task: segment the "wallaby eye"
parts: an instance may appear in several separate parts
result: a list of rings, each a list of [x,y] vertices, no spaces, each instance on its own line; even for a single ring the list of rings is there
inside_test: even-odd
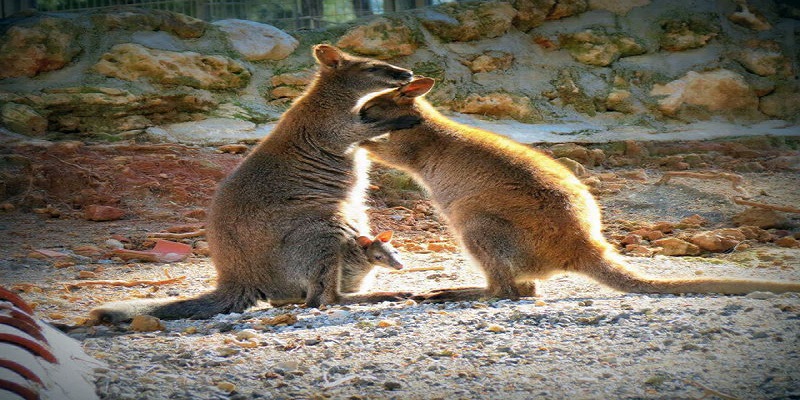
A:
[[[381,255],[375,255],[375,259],[378,260],[382,260],[383,258],[383,256]]]

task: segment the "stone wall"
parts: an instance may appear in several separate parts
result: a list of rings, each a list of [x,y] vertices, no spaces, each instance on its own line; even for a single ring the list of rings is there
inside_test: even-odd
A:
[[[458,112],[533,123],[593,119],[609,124],[650,124],[720,119],[746,123],[778,118],[796,123],[800,117],[797,71],[800,66],[800,9],[776,1],[690,0],[513,0],[509,2],[450,3],[437,7],[394,14],[326,30],[286,33],[268,25],[238,20],[207,22],[163,11],[127,10],[73,14],[36,14],[0,20],[0,120],[7,129],[24,135],[52,138],[67,136],[148,140],[147,127],[210,118],[231,118],[258,124],[275,120],[312,77],[314,68],[309,46],[322,42],[337,44],[351,52],[384,59],[439,81],[429,99],[442,108]]]

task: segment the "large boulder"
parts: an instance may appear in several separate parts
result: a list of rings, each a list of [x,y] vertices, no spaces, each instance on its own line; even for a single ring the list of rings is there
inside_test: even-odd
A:
[[[425,27],[441,39],[447,42],[463,42],[496,37],[503,35],[511,28],[513,19],[518,12],[508,2],[476,2],[474,3],[448,3],[433,9],[425,9],[419,13],[418,18]]]
[[[158,84],[167,85],[183,85],[203,89],[225,89],[238,88],[247,84],[251,74],[242,64],[228,57],[222,56],[200,54],[195,52],[179,52],[151,49],[137,44],[128,43],[116,45],[107,53],[103,55],[98,63],[94,65],[93,70],[100,74],[129,81],[134,81],[142,79]]]
[[[77,27],[68,20],[55,18],[42,18],[29,25],[25,23],[12,26],[0,37],[0,79],[15,77],[33,77],[43,72],[58,70],[66,65],[82,50],[76,39]]]
[[[536,120],[541,120],[541,115],[531,106],[530,101],[527,97],[516,96],[505,93],[493,93],[485,95],[471,94],[465,99],[452,105],[453,110],[468,114],[476,114],[500,119],[509,118],[525,122],[530,122]]]
[[[620,15],[625,15],[632,9],[650,4],[651,0],[589,0],[588,3],[590,9],[595,10],[605,10]]]
[[[659,41],[661,49],[669,51],[681,51],[703,47],[712,39],[717,36],[719,29],[718,27],[704,20],[696,18],[685,20],[672,20],[666,21],[661,24],[663,31]]]
[[[0,121],[11,130],[18,133],[29,136],[42,136],[46,132],[48,124],[47,119],[42,116],[32,108],[26,105],[10,102],[0,106]]]
[[[568,50],[574,59],[582,63],[595,66],[605,66],[609,65],[621,57],[637,55],[645,53],[646,49],[634,39],[617,33],[608,33],[602,30],[596,29],[588,29],[581,32],[561,35],[559,41],[562,47]]]
[[[100,31],[122,30],[137,31],[161,31],[170,33],[184,39],[190,39],[202,37],[208,25],[205,21],[182,14],[168,11],[151,9],[128,9],[108,11],[101,11],[89,17]]]
[[[785,76],[790,76],[792,72],[792,68],[791,61],[783,55],[780,45],[777,42],[771,41],[752,40],[745,43],[745,45],[741,50],[734,54],[734,59],[740,63],[748,71],[758,75],[767,77],[779,74]]]
[[[289,56],[299,45],[299,41],[287,33],[273,26],[252,21],[233,19],[228,19],[213,22],[219,29],[226,33],[229,42],[233,48],[249,61],[280,60]]]
[[[379,18],[367,24],[354,27],[339,39],[337,46],[353,52],[380,59],[387,59],[399,56],[404,56],[413,54],[419,45],[414,33],[408,26],[385,18]]]
[[[22,97],[19,101],[29,106],[42,116],[46,117],[51,128],[56,131],[67,132],[82,132],[91,134],[104,133],[116,133],[141,129],[160,123],[203,119],[205,114],[216,108],[217,103],[208,92],[194,89],[164,91],[160,93],[135,94],[124,90],[100,87],[72,87],[46,90],[43,94],[32,94]]]
[[[766,96],[760,98],[759,109],[761,112],[771,117],[788,120],[796,120],[800,118],[800,93],[797,88],[789,85],[781,85],[772,93]]]
[[[691,71],[681,78],[663,85],[655,84],[650,94],[654,96],[667,96],[658,101],[658,109],[667,115],[676,115],[684,105],[701,107],[713,113],[721,113],[743,111],[755,111],[758,105],[758,97],[742,76],[732,71],[724,69],[712,70],[714,71],[700,72]]]

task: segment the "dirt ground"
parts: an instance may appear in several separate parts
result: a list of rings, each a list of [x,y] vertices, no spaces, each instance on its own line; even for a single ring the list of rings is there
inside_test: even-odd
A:
[[[247,147],[197,148],[175,145],[120,144],[87,145],[76,143],[9,142],[1,146],[4,201],[0,221],[0,285],[16,291],[36,307],[38,316],[85,342],[88,353],[102,359],[124,363],[128,356],[108,356],[115,351],[92,342],[93,338],[113,337],[115,341],[152,338],[153,333],[134,333],[125,325],[114,327],[81,327],[88,310],[104,302],[136,298],[195,295],[213,287],[215,275],[201,234],[174,240],[191,245],[194,251],[185,260],[170,263],[123,259],[111,251],[118,246],[141,251],[153,247],[153,232],[192,233],[202,228],[205,207],[217,181],[238,163]],[[760,203],[791,208],[800,206],[800,155],[798,139],[761,137],[700,142],[634,142],[551,149],[558,155],[566,150],[581,166],[572,165],[594,192],[602,206],[607,238],[629,256],[631,263],[653,275],[677,273],[701,275],[724,274],[772,279],[800,280],[800,250],[795,239],[800,237],[800,213],[776,212],[768,226],[724,251],[704,251],[692,256],[664,256],[662,247],[644,237],[656,231],[666,237],[690,239],[699,232],[737,227],[733,217],[751,208],[732,201],[738,196]],[[374,231],[394,229],[396,246],[407,259],[406,271],[398,274],[380,270],[373,290],[420,291],[444,287],[482,284],[482,277],[470,268],[425,196],[406,176],[381,168],[373,174],[371,217]],[[582,297],[581,288],[597,286],[588,281],[564,281],[559,278],[546,285],[544,299]],[[132,393],[100,387],[110,370],[105,370],[98,379],[98,392],[105,398],[160,398],[168,395],[145,391],[136,395],[136,386],[118,377],[116,385],[131,386]],[[126,212],[123,218],[102,222],[86,220],[86,209],[93,204],[111,205]],[[189,326],[207,339],[221,331],[184,321],[157,335],[164,340],[185,335]],[[239,391],[218,387],[207,393],[195,388],[197,398],[223,398],[238,393],[259,392],[231,377]],[[656,184],[665,174],[677,171],[712,173],[708,178],[676,176],[664,184]],[[643,397],[669,397],[668,392],[640,392]],[[719,173],[735,174],[742,179],[737,186]],[[308,397],[274,389],[288,398]],[[795,342],[800,336],[796,330],[787,333]],[[113,365],[111,372],[126,370],[124,366]],[[222,378],[208,379],[208,384],[214,386]],[[137,280],[157,282],[123,285]],[[753,388],[749,395],[767,395]],[[684,219],[696,214],[702,218],[689,221]],[[798,388],[797,380],[784,386]],[[408,397],[426,398],[423,392]],[[289,305],[286,312],[299,312]],[[618,394],[637,397],[635,392]],[[608,290],[602,296],[614,296]]]

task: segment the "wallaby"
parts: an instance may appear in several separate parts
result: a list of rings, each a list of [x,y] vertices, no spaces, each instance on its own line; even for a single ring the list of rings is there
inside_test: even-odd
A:
[[[444,117],[420,96],[428,92],[435,82],[429,78],[419,77],[402,87],[382,93],[362,103],[360,114],[365,122],[377,122],[412,116],[422,120],[415,128],[394,131],[361,143],[375,160],[408,172],[428,189],[433,203],[442,213],[461,246],[483,271],[488,283],[486,288],[447,289],[422,294],[418,298],[445,300],[473,299],[484,297],[515,298],[535,295],[535,281],[560,273],[575,273],[585,275],[616,290],[638,293],[708,293],[741,294],[757,291],[784,292],[800,292],[800,283],[722,278],[680,279],[660,279],[643,276],[631,270],[602,235],[600,209],[587,188],[566,168],[542,152],[493,133],[459,124]]]
[[[403,263],[398,252],[390,243],[393,235],[393,231],[384,231],[372,239],[367,236],[359,236],[353,240],[353,246],[348,246],[348,250],[344,254],[343,266],[341,270],[339,291],[344,294],[360,292],[371,285],[374,278],[374,266],[379,266],[394,270],[399,270],[403,268]],[[296,304],[303,303],[303,298],[291,299],[269,300],[270,305],[277,307],[289,304]]]
[[[349,55],[330,45],[316,45],[312,52],[319,65],[317,75],[307,89],[282,116],[273,130],[218,187],[212,200],[207,227],[207,239],[218,277],[216,290],[198,297],[182,300],[148,300],[107,304],[91,311],[90,315],[94,321],[116,322],[129,319],[138,314],[149,314],[163,319],[208,318],[221,313],[241,312],[260,300],[303,299],[309,307],[339,302],[361,302],[396,300],[400,293],[381,293],[344,297],[339,293],[339,277],[348,248],[355,246],[354,238],[368,232],[363,202],[367,183],[365,154],[353,144],[395,128],[408,127],[409,120],[363,124],[353,110],[359,98],[373,92],[399,86],[411,80],[413,72],[381,61]]]
[[[385,231],[375,236],[374,240],[366,236],[360,236],[355,239],[360,251],[352,255],[352,259],[346,259],[345,263],[348,267],[342,269],[340,281],[340,292],[345,293],[359,292],[369,285],[370,280],[373,270],[372,266],[379,266],[395,270],[399,270],[403,268],[403,263],[398,252],[390,243],[393,235],[393,231]]]

